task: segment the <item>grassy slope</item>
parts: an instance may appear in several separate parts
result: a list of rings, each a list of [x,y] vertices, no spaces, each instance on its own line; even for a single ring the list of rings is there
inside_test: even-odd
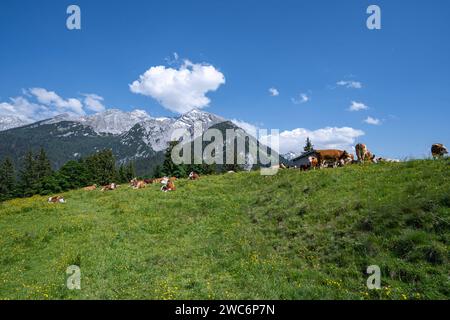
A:
[[[206,177],[197,182],[179,181],[175,193],[162,193],[156,185],[143,190],[132,190],[126,187],[110,193],[75,191],[66,193],[67,204],[49,205],[43,197],[10,201],[0,205],[0,298],[50,298],[91,299],[106,298],[171,299],[175,298],[272,299],[361,299],[365,298],[402,299],[449,298],[450,188],[449,161],[416,161],[400,164],[360,166],[310,172],[284,171],[273,177],[261,177],[258,172]],[[366,288],[365,268],[372,264],[380,265],[382,272],[382,290],[370,291]],[[73,264],[81,266],[82,291],[70,291],[65,288],[66,268]]]

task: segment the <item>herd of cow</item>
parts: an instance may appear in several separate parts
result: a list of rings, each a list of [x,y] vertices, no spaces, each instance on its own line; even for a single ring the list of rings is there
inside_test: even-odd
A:
[[[354,155],[342,150],[315,150],[315,156],[308,157],[308,165],[302,165],[300,169],[305,170],[328,167],[329,166],[335,167],[340,166],[344,166],[348,164],[369,162],[373,163],[390,162],[400,162],[396,160],[377,157],[369,151],[366,145],[362,144],[357,144],[355,148],[357,160],[355,160]],[[165,192],[176,191],[175,181],[178,179],[175,177],[162,177],[164,178],[138,180],[137,178],[131,179],[129,186],[134,189],[142,189],[152,184],[162,184],[161,191]],[[445,146],[441,144],[433,144],[431,150],[432,155],[435,159],[445,156],[448,152]],[[56,196],[48,198],[48,203],[65,203],[65,199],[61,196]],[[112,183],[101,187],[102,192],[115,190],[120,186],[114,183]],[[189,180],[197,180],[201,177],[196,173],[192,171],[189,175]],[[86,191],[93,191],[97,189],[97,184],[83,188]],[[285,169],[287,168],[282,163],[278,168]],[[233,173],[231,170],[229,173]]]
[[[313,155],[309,156],[307,164],[301,166],[300,169],[305,170],[320,168],[344,166],[348,164],[369,162],[372,163],[395,162],[400,162],[400,160],[377,157],[371,152],[370,152],[365,144],[356,144],[355,149],[357,159],[351,154],[346,151],[331,149],[333,150],[316,150]],[[448,154],[448,152],[445,146],[441,144],[433,144],[431,150],[432,156],[436,159]]]

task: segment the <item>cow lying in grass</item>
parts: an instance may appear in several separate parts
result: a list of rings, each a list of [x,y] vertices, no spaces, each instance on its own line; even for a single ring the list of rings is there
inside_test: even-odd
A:
[[[48,198],[48,203],[64,203],[66,202],[62,196],[56,196]]]
[[[102,192],[107,191],[111,191],[117,189],[118,186],[114,183],[111,183],[111,184],[104,186],[103,186],[101,190]]]
[[[96,190],[97,186],[98,185],[93,185],[91,186],[90,186],[83,188],[83,190],[88,191],[92,191]]]
[[[196,172],[191,172],[189,175],[189,179],[192,180],[196,180],[200,179],[200,178],[199,174],[195,173]]]
[[[166,192],[171,191],[175,191],[176,189],[174,182],[169,179],[169,178],[166,177],[161,180],[161,184],[164,185],[161,187],[161,191]]]
[[[142,189],[146,187],[147,183],[146,184],[145,180],[137,180],[137,178],[134,178],[134,179],[130,181],[130,186],[134,189]]]

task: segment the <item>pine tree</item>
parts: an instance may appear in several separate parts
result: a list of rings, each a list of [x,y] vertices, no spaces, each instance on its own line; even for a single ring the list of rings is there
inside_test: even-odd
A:
[[[6,158],[0,166],[0,200],[10,199],[14,195],[15,183],[15,171],[14,166],[10,158]]]
[[[162,173],[166,176],[174,176],[179,170],[178,166],[172,161],[172,151],[174,147],[178,144],[178,141],[172,141],[171,143],[170,141],[168,148],[166,149],[165,158],[162,169]]]
[[[39,153],[36,157],[36,173],[37,179],[41,180],[42,179],[51,175],[52,175],[52,170],[50,162],[44,149],[42,148],[41,148]]]
[[[152,175],[153,178],[161,178],[163,176],[162,167],[159,165],[157,165],[154,169]]]
[[[135,166],[133,161],[130,161],[124,170],[124,177],[126,182],[130,181],[136,177],[136,175]]]
[[[20,183],[19,190],[22,196],[30,196],[36,193],[37,187],[37,181],[38,181],[36,168],[36,164],[35,160],[31,151],[29,151],[25,156],[22,167],[20,171]]]
[[[313,151],[314,146],[313,146],[311,141],[309,137],[307,137],[306,142],[306,144],[303,149],[305,153],[306,152]]]
[[[127,181],[127,178],[125,168],[123,164],[122,163],[119,167],[117,180],[121,183],[123,183]]]

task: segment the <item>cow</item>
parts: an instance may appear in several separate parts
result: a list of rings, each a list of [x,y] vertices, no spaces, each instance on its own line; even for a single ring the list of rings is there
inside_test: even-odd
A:
[[[365,144],[357,144],[355,147],[356,154],[357,156],[358,162],[363,163],[366,161],[371,162],[375,162],[375,155],[370,152]]]
[[[343,163],[345,164],[352,161],[352,155],[351,155],[345,151],[332,149],[330,150],[317,150],[316,153],[319,168],[320,167],[324,167],[327,162],[332,164],[334,168],[335,167],[340,164]]]
[[[64,203],[66,202],[62,196],[55,196],[53,197],[49,197],[48,199],[48,203]]]
[[[400,163],[401,161],[397,159],[393,159],[380,157],[378,157],[373,160],[376,163]]]
[[[153,179],[145,179],[143,180],[145,184],[152,184],[153,183]]]
[[[135,185],[134,187],[133,185],[133,189],[142,189],[146,187],[146,183],[143,181],[137,181]]]
[[[84,191],[92,191],[96,190],[97,186],[97,185],[94,184],[94,185],[83,188]]]
[[[193,172],[192,171],[189,175],[189,179],[192,180],[199,180],[200,178],[200,177],[197,173]]]
[[[433,144],[431,149],[432,157],[435,159],[440,158],[448,154],[447,148],[442,144]]]
[[[116,189],[117,187],[118,186],[114,183],[110,183],[112,184],[109,184],[105,186],[103,186],[101,190],[102,192],[107,191],[111,191]]]
[[[165,192],[172,191],[176,191],[176,189],[175,184],[168,178],[166,177],[161,180],[161,184],[163,184],[162,188],[161,186],[161,191]]]
[[[314,169],[314,170],[319,167],[319,162],[317,157],[309,156],[308,159],[309,163],[308,165],[308,169]]]
[[[146,184],[145,180],[137,180],[137,178],[134,178],[134,179],[130,181],[130,187],[132,187],[134,189],[141,189],[146,187],[147,183]]]

